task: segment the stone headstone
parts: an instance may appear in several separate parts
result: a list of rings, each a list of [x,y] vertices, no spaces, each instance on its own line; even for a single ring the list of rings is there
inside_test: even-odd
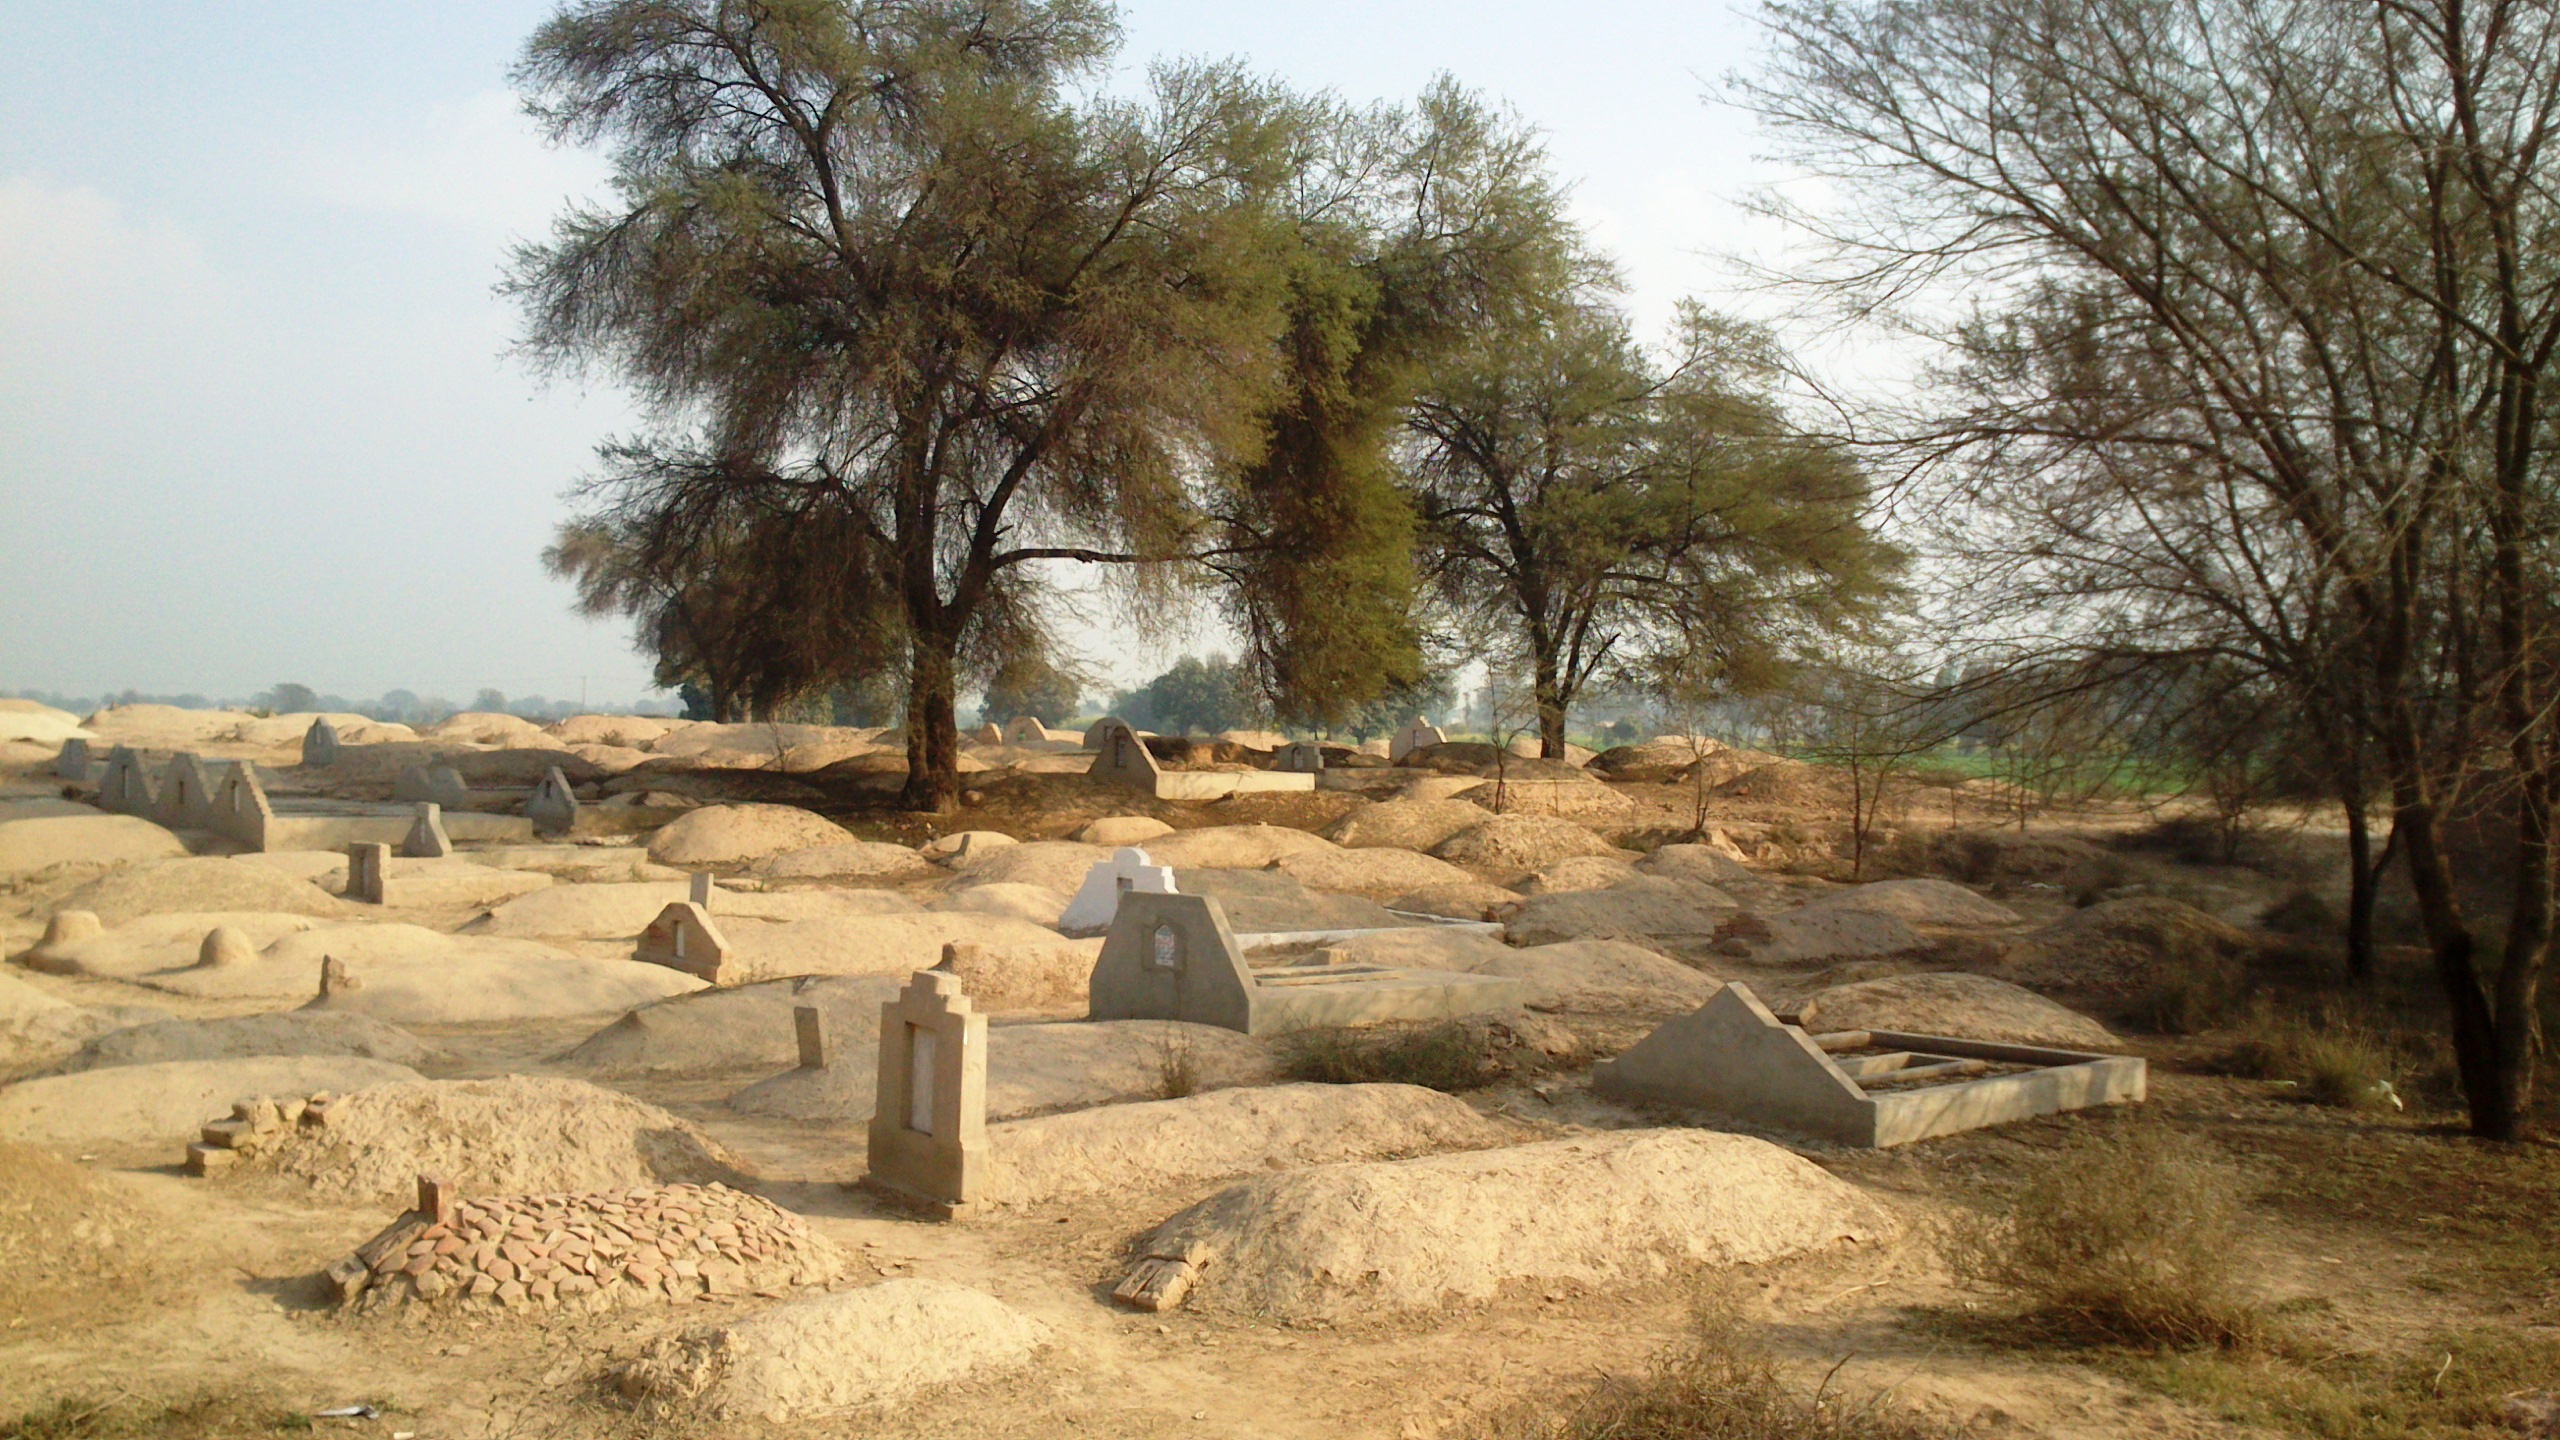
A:
[[[973,739],[980,745],[1000,745],[1005,743],[1006,737],[1003,727],[993,722],[988,722],[981,725],[973,734]]]
[[[693,872],[688,875],[688,902],[708,911],[716,890],[714,875],[707,872]]]
[[[406,767],[395,782],[392,799],[403,802],[433,802],[450,809],[467,808],[473,797],[466,782],[457,770],[449,766],[430,767],[421,765]]]
[[[640,961],[668,966],[716,985],[738,978],[728,969],[733,950],[705,907],[689,901],[669,903],[643,932],[633,958]]]
[[[386,904],[386,872],[391,846],[380,842],[358,842],[347,845],[348,871],[344,895],[349,900],[375,904]]]
[[[413,823],[399,848],[399,855],[408,858],[445,858],[453,854],[453,847],[441,819],[441,806],[433,802],[422,801],[415,804]]]
[[[1049,738],[1045,724],[1035,716],[1022,715],[1014,717],[1005,727],[1004,736],[1009,743],[1020,746],[1036,746],[1046,744]]]
[[[1445,743],[1445,736],[1439,728],[1428,723],[1424,718],[1418,716],[1399,730],[1390,738],[1388,756],[1391,762],[1400,760],[1413,750]]]
[[[302,747],[302,765],[309,767],[327,767],[335,764],[340,757],[341,741],[336,729],[326,717],[316,717],[306,731]]]
[[[216,792],[208,823],[213,830],[255,851],[265,851],[273,812],[252,761],[234,761]]]
[[[458,1193],[454,1182],[439,1174],[421,1172],[416,1178],[417,1211],[430,1225],[450,1223]]]
[[[1059,929],[1072,936],[1102,933],[1110,927],[1124,895],[1131,893],[1171,894],[1178,892],[1172,868],[1154,864],[1144,849],[1123,846],[1110,859],[1094,864],[1058,921]]]
[[[1252,1034],[1254,981],[1222,909],[1207,896],[1133,893],[1124,896],[1091,976],[1089,1019],[1180,1019]]]
[[[867,1185],[924,1201],[947,1217],[963,1215],[982,1190],[987,1164],[985,1111],[987,1017],[975,1012],[958,976],[938,969],[917,972],[897,998],[882,1005],[875,1110],[869,1128]]]
[[[85,784],[88,780],[92,762],[89,743],[85,738],[73,737],[65,740],[54,764],[54,772],[57,778],[71,780]]]
[[[793,1011],[799,1064],[802,1069],[825,1069],[828,1063],[825,1041],[825,1022],[823,1010],[815,1006],[797,1006]]]
[[[562,771],[555,766],[550,768],[528,796],[525,813],[539,834],[566,834],[575,827],[581,805]]]
[[[101,779],[98,804],[109,811],[149,818],[157,812],[156,797],[139,755],[128,746],[118,745],[111,750],[106,772]]]
[[[1314,742],[1299,741],[1282,747],[1275,757],[1274,769],[1285,773],[1321,773],[1324,769],[1322,746]]]
[[[324,955],[317,997],[323,1000],[359,990],[363,987],[343,959],[332,955]]]
[[[1115,717],[1105,717],[1092,732],[1097,755],[1088,772],[1091,777],[1126,784],[1153,794],[1161,769],[1134,729]]]
[[[212,787],[199,758],[194,753],[180,752],[173,755],[164,769],[157,793],[156,819],[162,826],[172,829],[210,829],[213,803]]]

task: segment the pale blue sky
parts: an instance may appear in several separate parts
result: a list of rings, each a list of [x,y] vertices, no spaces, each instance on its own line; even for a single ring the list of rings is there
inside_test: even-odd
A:
[[[504,75],[547,3],[9,3],[0,8],[0,617],[0,688],[248,694],[285,679],[357,698],[397,685],[463,700],[480,687],[618,703],[645,693],[648,671],[621,625],[580,621],[537,558],[597,440],[633,420],[619,394],[539,384],[506,354],[516,320],[490,292],[509,240],[539,233],[567,197],[595,189],[603,170],[590,156],[545,149],[518,115]],[[1127,5],[1128,62],[1170,54],[1237,55],[1296,84],[1362,99],[1409,96],[1444,69],[1541,125],[1584,219],[1626,266],[1639,319],[1657,326],[1685,293],[1730,302],[1714,252],[1739,248],[1746,229],[1732,203],[1756,176],[1750,122],[1703,99],[1707,81],[1753,58],[1752,24],[1725,4],[1174,3]],[[1092,655],[1119,684],[1142,679],[1183,647],[1179,642]]]

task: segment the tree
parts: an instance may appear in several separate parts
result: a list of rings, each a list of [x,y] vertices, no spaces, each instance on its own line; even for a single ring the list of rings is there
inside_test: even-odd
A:
[[[1011,659],[998,668],[985,693],[981,711],[983,719],[1001,724],[1015,716],[1030,715],[1049,725],[1060,725],[1080,714],[1086,681],[1079,675],[1054,663],[1045,654],[1033,653]]]
[[[320,696],[308,686],[292,683],[279,683],[260,698],[265,708],[274,714],[308,713],[321,708]]]
[[[1779,657],[1866,611],[1886,593],[1896,556],[1863,526],[1867,482],[1840,452],[1797,433],[1774,397],[1782,362],[1763,334],[1686,307],[1674,364],[1658,369],[1632,340],[1624,317],[1586,285],[1485,330],[1433,368],[1411,417],[1413,481],[1423,518],[1427,568],[1445,605],[1506,643],[1529,669],[1542,756],[1563,757],[1570,707],[1594,680],[1677,668],[1701,680],[1764,684]]]
[[[1947,460],[1933,511],[1969,528],[1971,617],[2065,652],[2179,666],[2217,655],[2262,675],[2316,724],[2351,821],[2382,792],[2449,1010],[2451,1043],[2476,1134],[2521,1138],[2532,1094],[2538,989],[2552,939],[2559,787],[2547,385],[2560,344],[2560,180],[2550,142],[2560,107],[2560,12],[2520,0],[2109,0],[2059,7],[2032,0],[1830,0],[1772,8],[1779,57],[1753,98],[1811,170],[1853,182],[1840,209],[1806,215],[1833,258],[1809,277],[1864,314],[1896,317],[1944,349],[1943,384],[1908,428],[1917,455]],[[2446,821],[2494,784],[2518,817],[2505,868],[2504,931],[2488,960],[2447,858]]]
[[[1261,717],[1250,675],[1237,663],[1219,654],[1205,659],[1187,655],[1145,685],[1115,698],[1113,711],[1134,726],[1172,734],[1215,733],[1256,723]]]
[[[483,687],[474,697],[471,707],[473,712],[497,714],[506,712],[508,701],[503,693],[495,688]]]
[[[517,81],[556,139],[609,145],[621,202],[564,216],[549,242],[519,251],[509,288],[525,307],[534,358],[559,369],[607,368],[632,384],[657,429],[608,455],[596,490],[636,514],[675,514],[740,501],[831,520],[857,541],[835,559],[889,603],[908,669],[908,806],[943,810],[957,797],[956,689],[966,667],[1001,655],[1006,631],[1032,624],[1043,561],[1139,564],[1178,557],[1196,514],[1185,480],[1215,456],[1252,449],[1281,315],[1277,265],[1288,239],[1273,207],[1303,113],[1229,67],[1159,66],[1142,102],[1078,100],[1067,84],[1106,63],[1117,42],[1108,12],[1082,0],[818,0],[748,7],[708,0],[594,0],[564,8],[531,39]]]

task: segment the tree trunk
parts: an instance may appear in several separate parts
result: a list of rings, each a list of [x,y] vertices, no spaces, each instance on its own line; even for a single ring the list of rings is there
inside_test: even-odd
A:
[[[1534,695],[1540,739],[1540,758],[1560,761],[1566,758],[1567,701],[1563,695],[1557,666],[1551,658],[1540,656],[1535,663]]]
[[[956,717],[956,646],[950,638],[919,632],[911,644],[911,676],[906,715],[908,774],[902,794],[902,806],[913,811],[946,813],[955,808],[959,792]]]
[[[2395,803],[2394,832],[2404,839],[2406,867],[2450,1013],[2450,1034],[2474,1135],[2501,1141],[2519,1138],[2522,1116],[2509,1106],[2514,1090],[2507,1076],[2516,1059],[2502,1054],[2495,1016],[2479,982],[2475,960],[2476,940],[2461,912],[2448,858],[2443,852],[2433,805],[2404,791]]]
[[[2546,774],[2528,774],[2520,786],[2513,897],[2502,960],[2496,980],[2495,1027],[2501,1062],[2502,1112],[2513,1118],[2519,1133],[2505,1138],[2522,1138],[2531,1107],[2539,1033],[2537,999],[2539,980],[2553,937],[2554,845],[2551,782]]]
[[[2359,786],[2345,786],[2351,792],[2344,798],[2350,854],[2350,890],[2345,928],[2346,960],[2350,978],[2359,985],[2370,983],[2377,971],[2375,916],[2381,869],[2388,860],[2389,846],[2378,860],[2373,854],[2370,821]]]

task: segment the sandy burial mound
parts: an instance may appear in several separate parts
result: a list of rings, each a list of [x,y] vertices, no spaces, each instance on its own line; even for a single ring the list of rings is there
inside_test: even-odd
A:
[[[1355,848],[1392,848],[1427,852],[1458,834],[1484,823],[1490,812],[1471,802],[1453,799],[1402,799],[1376,803],[1352,810],[1323,833],[1338,845]]]
[[[1149,841],[1144,847],[1156,864],[1185,868],[1222,869],[1256,869],[1272,865],[1289,856],[1323,852],[1337,848],[1332,842],[1304,831],[1261,824],[1190,829]]]
[[[1738,906],[1729,895],[1698,882],[1635,874],[1609,888],[1567,890],[1530,896],[1504,918],[1506,933],[1519,945],[1539,945],[1577,939],[1682,940],[1704,945]]]
[[[784,1295],[793,1286],[822,1284],[841,1273],[842,1256],[798,1216],[722,1184],[687,1184],[574,1193],[507,1195],[455,1202],[444,1220],[412,1210],[330,1271],[340,1299],[370,1309],[432,1300],[500,1307],[580,1302],[593,1306],[690,1300],[709,1295]]]
[[[226,1115],[235,1103],[267,1094],[305,1094],[422,1079],[406,1066],[376,1060],[338,1057],[257,1057],[237,1059],[164,1062],[110,1067],[19,1082],[0,1090],[0,1137],[69,1149],[180,1143],[194,1140],[201,1126]]]
[[[0,820],[0,876],[23,875],[66,864],[106,867],[183,857],[188,852],[173,833],[148,821],[125,815],[94,814],[83,816],[46,816]]]
[[[2139,995],[2173,973],[2238,967],[2257,947],[2247,933],[2188,905],[2158,897],[2135,897],[2091,905],[2033,933],[2012,952],[2007,968],[2024,983],[2064,990],[2082,990],[2122,998]]]
[[[1504,874],[1526,874],[1544,869],[1575,854],[1633,858],[1575,822],[1545,815],[1506,814],[1492,817],[1439,843],[1431,853],[1452,863]]]
[[[1835,986],[1817,992],[1802,1002],[1814,1008],[1812,1028],[1819,1031],[1875,1029],[2077,1049],[2112,1049],[2118,1038],[2096,1021],[2023,988],[1992,978],[1957,971],[1889,977]]]
[[[938,964],[945,944],[980,945],[1023,981],[1020,992],[1053,995],[1068,989],[1079,995],[1101,949],[1101,939],[1070,941],[1051,929],[1011,915],[938,912],[772,922],[745,918],[720,920],[742,978],[750,981],[802,975],[903,975]]]
[[[932,865],[914,851],[904,846],[885,842],[847,841],[779,852],[759,858],[746,867],[751,875],[775,879],[821,879],[854,878],[901,880],[927,878],[934,873]]]
[[[91,1040],[57,1068],[66,1073],[129,1065],[266,1056],[339,1056],[380,1060],[413,1068],[440,1057],[436,1051],[409,1033],[365,1015],[296,1011],[198,1020],[173,1019],[116,1030]]]
[[[801,1298],[665,1340],[615,1374],[618,1389],[661,1414],[683,1410],[709,1418],[781,1421],[870,1407],[968,1377],[1021,1368],[1048,1337],[1047,1327],[982,1292],[924,1279],[898,1279],[843,1293]]]
[[[2018,913],[1949,881],[1933,879],[1902,879],[1864,884],[1827,894],[1807,904],[1805,910],[1848,911],[1889,915],[1915,925],[1948,928],[1996,927],[2021,923]]]
[[[959,884],[968,886],[1004,883],[1030,885],[1074,894],[1093,865],[1109,860],[1111,852],[1101,847],[1065,841],[1037,841],[1028,843],[975,848],[951,862]]]
[[[1638,873],[1634,865],[1623,859],[1609,856],[1583,855],[1563,859],[1522,881],[1518,890],[1525,895],[1544,895],[1608,889],[1635,879]]]
[[[824,817],[796,807],[766,804],[712,805],[687,813],[658,830],[649,840],[649,857],[658,863],[678,866],[739,864],[782,853],[850,842],[857,837]]]
[[[1533,1010],[1590,1014],[1671,1015],[1695,1009],[1722,987],[1720,979],[1638,944],[1622,940],[1582,940],[1519,948],[1507,946],[1486,935],[1418,929],[1352,937],[1338,944],[1353,960],[1369,963],[1448,970],[1521,979],[1530,987],[1522,1004]]]
[[[485,1080],[429,1081],[404,1072],[405,1082],[350,1089],[243,1158],[234,1173],[266,1172],[302,1177],[323,1194],[353,1198],[406,1198],[422,1173],[446,1176],[466,1194],[577,1191],[740,1178],[738,1162],[697,1127],[664,1110],[581,1081],[549,1077],[512,1076]]]
[[[28,968],[49,973],[125,978],[197,964],[206,935],[217,928],[230,928],[250,947],[263,947],[288,934],[312,929],[319,923],[308,915],[248,912],[180,912],[139,917],[87,938],[38,945],[22,957]]]
[[[311,1001],[315,1008],[366,1015],[395,1024],[454,1024],[601,1015],[704,987],[704,981],[666,967],[577,956],[531,941],[447,934],[404,923],[326,927],[285,935],[242,963],[183,968],[132,977],[148,987],[208,999],[317,997],[325,959],[338,959],[353,984]]]
[[[1157,1099],[1164,1094],[1168,1068],[1187,1068],[1193,1084],[1203,1089],[1269,1084],[1278,1077],[1279,1059],[1264,1042],[1221,1028],[1184,1022],[1132,1021],[1007,1024],[990,1027],[988,1042],[987,1116],[997,1120]],[[819,1069],[795,1068],[742,1090],[727,1103],[742,1113],[830,1124],[861,1123],[872,1115],[877,1074],[878,1014],[876,1007],[863,1023],[841,1035],[830,1029],[830,1065]]]
[[[247,858],[192,857],[137,863],[102,876],[59,900],[54,908],[92,911],[111,927],[147,915],[174,912],[244,911],[336,916],[348,913],[345,904],[319,887]]]
[[[1075,839],[1083,843],[1108,849],[1126,846],[1141,846],[1158,837],[1173,833],[1173,828],[1157,818],[1143,816],[1109,816],[1093,820],[1076,834]]]
[[[1733,857],[1711,845],[1683,843],[1661,846],[1636,863],[1636,868],[1645,873],[1715,885],[1749,887],[1761,881],[1761,877]]]
[[[1407,894],[1445,886],[1465,886],[1476,882],[1473,876],[1454,865],[1419,852],[1389,847],[1373,847],[1357,850],[1327,850],[1283,857],[1277,868],[1312,891],[1357,895],[1386,903]]]
[[[1247,1180],[1171,1218],[1143,1243],[1138,1278],[1180,1270],[1197,1305],[1269,1319],[1339,1319],[1365,1313],[1428,1310],[1456,1301],[1490,1299],[1510,1282],[1571,1283],[1601,1288],[1656,1279],[1680,1267],[1766,1263],[1842,1245],[1883,1241],[1899,1230],[1893,1215],[1859,1191],[1782,1148],[1751,1137],[1696,1130],[1649,1129],[1389,1162],[1334,1165]]]
[[[147,1277],[163,1222],[86,1168],[39,1150],[0,1142],[0,1333],[13,1333],[30,1321],[73,1312],[90,1324],[117,1308],[117,1297],[149,1292]]]
[[[1494,1146],[1519,1137],[1511,1128],[1487,1119],[1453,1096],[1415,1086],[1295,1084],[1264,1088],[1228,1089],[1183,1098],[1117,1105],[1009,1122],[989,1129],[990,1167],[984,1197],[989,1203],[1020,1206],[1088,1196],[1160,1189],[1229,1177],[1355,1160],[1374,1160]]]
[[[1813,965],[1843,960],[1876,958],[1923,950],[1930,942],[1921,932],[1896,916],[1863,910],[1807,907],[1768,918],[1763,924],[1740,929],[1734,936],[1754,960],[1763,964]]]
[[[83,1043],[118,1028],[123,1021],[111,1013],[67,1003],[14,976],[0,972],[0,1076],[50,1065],[77,1050]]]
[[[541,939],[635,939],[668,904],[688,899],[688,881],[560,885],[509,900],[466,928],[475,933]],[[868,890],[799,890],[770,894],[746,893],[716,889],[710,907],[715,918],[726,927],[734,918],[781,921],[863,917],[868,915],[912,913],[918,908],[914,900],[892,892]]]
[[[794,1011],[801,1006],[819,1008],[830,1047],[855,1046],[846,1055],[875,1053],[881,1003],[893,999],[905,982],[904,976],[854,977],[816,976],[710,989],[638,1006],[600,1030],[561,1057],[562,1062],[602,1077],[675,1074],[767,1073],[798,1061]]]

